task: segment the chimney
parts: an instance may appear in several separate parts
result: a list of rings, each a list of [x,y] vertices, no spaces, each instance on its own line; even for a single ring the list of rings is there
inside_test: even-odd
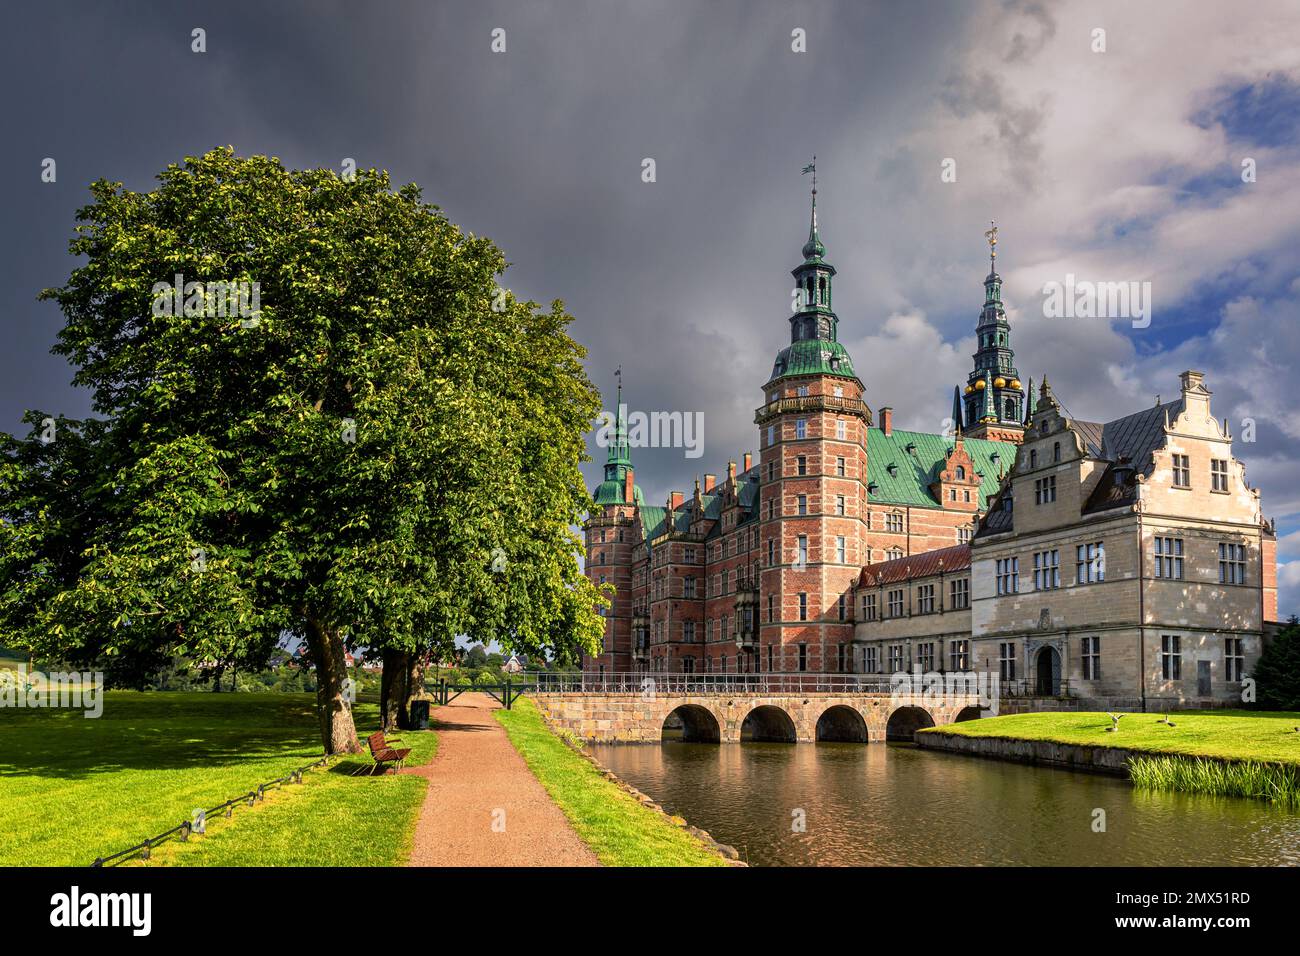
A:
[[[684,493],[680,491],[672,491],[670,497],[670,510],[675,510],[683,504],[684,498]]]
[[[1188,370],[1180,374],[1183,408],[1183,413],[1189,421],[1203,421],[1210,419],[1210,392],[1204,385],[1204,373],[1200,371]]]
[[[733,484],[734,484],[736,473],[736,461],[728,461],[728,481]]]
[[[626,469],[625,475],[624,496],[623,500],[628,503],[634,503],[634,470],[630,467]]]
[[[1184,394],[1203,386],[1204,372],[1192,370],[1187,370],[1180,374],[1181,389]]]
[[[708,492],[712,491],[716,483],[716,474],[706,473],[704,476],[704,492],[708,493]]]
[[[752,462],[752,454],[748,452],[743,455],[744,472],[748,472],[751,468]]]
[[[880,427],[883,433],[887,436],[892,436],[892,407],[888,406],[884,406],[879,409]]]

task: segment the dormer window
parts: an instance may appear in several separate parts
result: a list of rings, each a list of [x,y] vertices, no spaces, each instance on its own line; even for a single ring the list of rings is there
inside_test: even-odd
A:
[[[891,477],[896,477],[898,473],[898,469],[896,464],[891,462],[887,466],[887,471]]]
[[[958,465],[955,471],[955,476],[957,480],[965,480],[966,474],[964,466]]]

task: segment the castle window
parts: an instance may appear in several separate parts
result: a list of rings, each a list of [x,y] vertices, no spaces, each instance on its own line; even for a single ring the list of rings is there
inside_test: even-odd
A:
[[[1224,658],[1225,662],[1225,680],[1232,682],[1240,682],[1243,676],[1244,658],[1242,638],[1225,638]]]
[[[806,385],[800,385],[797,389],[797,397],[808,397],[809,393],[809,387]]]
[[[1238,543],[1219,543],[1219,583],[1242,584],[1246,583],[1245,545]]]
[[[949,489],[950,501],[956,502],[957,498],[957,489]]]
[[[886,554],[886,560],[896,560],[903,557],[903,549],[898,547],[887,549]]]
[[[1034,590],[1045,590],[1059,588],[1060,584],[1059,569],[1059,550],[1034,552]]]
[[[838,619],[841,621],[845,621],[847,617],[847,612],[846,599],[844,595],[840,595],[838,599]],[[843,670],[842,654],[841,656],[840,669]],[[843,649],[843,645],[840,645],[841,652]]]
[[[1166,680],[1181,680],[1181,664],[1180,635],[1161,635],[1161,658],[1162,678]]]
[[[768,623],[773,623],[775,619],[774,616],[774,598],[772,595],[768,595],[767,604],[767,611]],[[769,654],[769,670],[770,668],[770,652]]]
[[[1037,467],[1037,454],[1036,450],[1031,449],[1029,453],[1029,467],[1032,469]]]
[[[847,421],[843,419],[836,419],[836,436],[838,440],[847,440]]]
[[[903,527],[904,521],[903,516],[901,512],[891,512],[886,515],[886,526],[885,531],[893,533],[902,533],[904,529]]]
[[[796,419],[796,439],[802,439],[807,437],[807,423],[806,419]]]
[[[843,390],[842,386],[833,386],[833,393],[834,397],[841,398],[843,397]]]
[[[965,480],[966,474],[964,466],[958,465],[955,470],[955,478],[960,481]]]
[[[808,557],[808,539],[806,535],[800,535],[797,539],[797,552],[796,565],[801,568],[807,565]]]
[[[1018,557],[998,559],[996,565],[997,594],[1001,595],[1018,593]]]
[[[1051,503],[1056,501],[1056,480],[1055,476],[1051,476],[1035,480],[1035,501],[1036,505]]]
[[[846,498],[843,494],[836,496],[836,512],[838,516],[846,516]]]
[[[1105,567],[1105,555],[1103,542],[1077,546],[1077,584],[1083,584],[1104,581]]]
[[[1004,682],[1010,682],[1015,680],[1016,668],[1016,645],[1012,642],[1000,642],[999,650],[1000,679]]]
[[[1227,460],[1211,460],[1212,491],[1219,492],[1228,492],[1228,481]]]
[[[950,669],[959,671],[966,670],[969,665],[969,641],[964,640],[950,640]]]
[[[969,607],[969,580],[965,578],[957,578],[950,581],[950,605],[953,610],[963,609]]]
[[[797,514],[802,516],[808,514],[807,503],[807,495],[799,495],[797,498]]]
[[[910,663],[906,658],[906,645],[898,644],[888,646],[890,672],[896,672],[905,670]]]
[[[1178,538],[1156,536],[1154,540],[1155,558],[1154,564],[1155,570],[1155,577],[1169,579],[1182,579],[1184,575],[1183,540]]]
[[[798,621],[807,621],[808,598],[806,592],[799,592],[798,597],[799,606]]]
[[[877,673],[878,663],[878,653],[876,647],[872,646],[863,649],[862,656],[862,668],[863,672],[872,674]]]
[[[775,539],[768,539],[768,566],[775,566],[776,563],[775,558]]]
[[[902,589],[895,589],[888,592],[888,614],[890,618],[895,618],[902,617],[903,613],[903,609],[904,593]]]
[[[970,542],[972,538],[972,529],[966,525],[957,529],[957,540],[959,544],[965,544]]]
[[[837,536],[836,542],[837,562],[843,564],[847,564],[847,555],[846,540],[845,536]]]
[[[837,457],[836,461],[837,477],[846,477],[846,462],[844,457]]]
[[[1175,453],[1172,457],[1173,486],[1179,488],[1191,488],[1189,456]]]
[[[861,603],[862,609],[862,617],[864,621],[875,621],[877,618],[876,594],[872,593],[862,595]]]
[[[1100,680],[1100,653],[1098,636],[1091,636],[1081,638],[1081,649],[1082,677],[1086,680]]]
[[[1016,414],[1015,399],[1007,399],[1005,403],[1005,408],[1004,417],[1013,420],[1017,417]]]
[[[934,613],[935,607],[935,588],[933,584],[925,584],[918,587],[918,613],[925,614]]]
[[[1054,442],[1053,451],[1053,462],[1061,462],[1061,449],[1060,442]]]
[[[798,670],[802,672],[807,670],[807,645],[801,642],[798,646]]]
[[[927,672],[934,670],[934,648],[935,646],[933,642],[924,642],[918,645],[918,664],[920,669]]]
[[[807,466],[806,468],[807,461],[806,456],[799,455],[796,459],[796,464],[797,466],[796,471],[797,475],[802,476],[807,475]]]

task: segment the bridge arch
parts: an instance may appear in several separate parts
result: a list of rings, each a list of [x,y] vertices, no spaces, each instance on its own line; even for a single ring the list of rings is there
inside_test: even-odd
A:
[[[867,743],[869,738],[866,722],[860,713],[853,707],[843,704],[829,706],[819,717],[816,724],[815,739],[821,742]]]
[[[795,743],[798,739],[796,725],[788,713],[778,706],[765,704],[754,707],[745,717],[741,725],[740,740],[744,742],[764,742]]]
[[[684,742],[721,743],[721,728],[717,717],[707,708],[698,704],[684,704],[675,708],[665,717],[661,729],[661,740],[678,740]]]
[[[935,719],[926,709],[912,704],[895,709],[888,718],[886,729],[886,740],[893,742],[913,742],[916,730],[935,726]]]
[[[977,705],[970,705],[960,710],[956,715],[953,722],[962,722],[971,720],[980,719],[982,715],[982,709]]]

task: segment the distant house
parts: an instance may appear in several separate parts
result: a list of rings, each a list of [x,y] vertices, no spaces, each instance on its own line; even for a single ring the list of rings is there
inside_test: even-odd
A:
[[[525,666],[518,655],[512,654],[510,658],[502,665],[502,670],[507,673],[514,674],[522,672]]]

